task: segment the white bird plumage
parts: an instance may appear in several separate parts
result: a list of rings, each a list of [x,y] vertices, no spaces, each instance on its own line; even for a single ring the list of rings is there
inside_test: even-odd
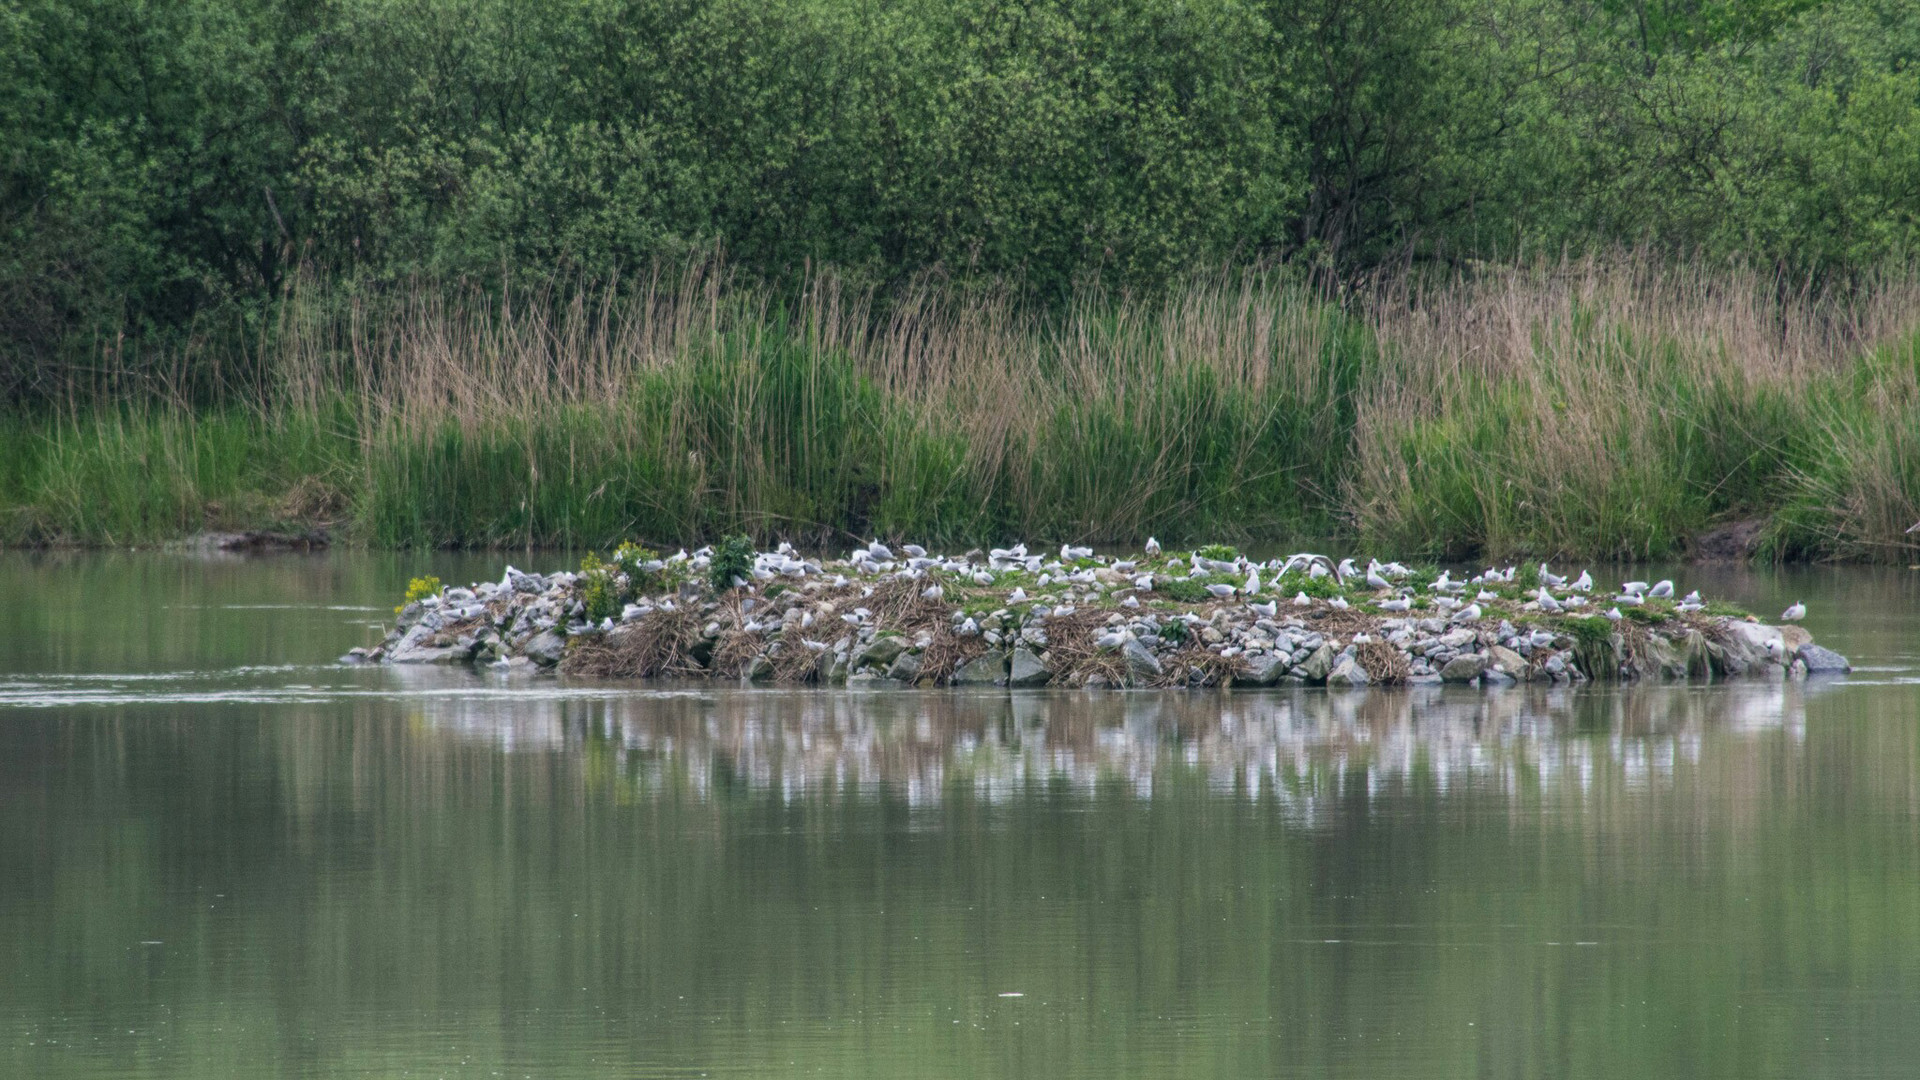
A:
[[[1798,621],[1804,618],[1806,614],[1806,608],[1803,602],[1796,602],[1781,613],[1782,621]]]

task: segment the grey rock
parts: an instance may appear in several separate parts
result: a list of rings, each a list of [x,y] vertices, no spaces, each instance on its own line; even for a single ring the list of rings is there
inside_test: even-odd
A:
[[[1485,668],[1486,659],[1477,653],[1454,657],[1440,669],[1440,678],[1447,683],[1468,683],[1479,677]]]
[[[1287,658],[1277,655],[1264,654],[1248,657],[1243,668],[1233,676],[1233,685],[1272,686],[1288,668]]]
[[[1439,640],[1441,645],[1449,649],[1458,650],[1472,646],[1476,640],[1476,635],[1474,631],[1464,628],[1457,628],[1441,636]]]
[[[1007,678],[1008,664],[1008,654],[1001,651],[991,651],[960,667],[953,675],[952,682],[957,685],[991,685]]]
[[[887,671],[889,677],[905,683],[911,683],[918,679],[922,663],[921,655],[912,651],[901,652],[894,660]]]
[[[1852,669],[1847,659],[1836,652],[1809,642],[1800,646],[1797,652],[1797,658],[1805,664],[1807,674],[1812,675],[1848,674]]]
[[[1496,671],[1516,681],[1526,678],[1528,671],[1528,663],[1517,651],[1501,646],[1493,646],[1488,652],[1490,666]]]
[[[1130,676],[1138,681],[1158,676],[1163,673],[1163,668],[1157,658],[1145,647],[1136,640],[1128,640],[1122,648],[1122,658],[1127,667]]]
[[[559,663],[565,652],[565,640],[552,630],[542,632],[529,641],[522,650],[522,654],[543,667],[552,667]]]
[[[815,665],[815,680],[822,685],[832,685],[844,682],[847,677],[846,661],[843,656],[845,650],[827,649],[818,654]]]
[[[906,650],[908,643],[904,638],[893,634],[876,636],[858,655],[852,663],[855,669],[866,667],[887,668]]]
[[[444,646],[417,645],[404,649],[397,649],[389,657],[389,662],[396,664],[450,664],[465,663],[472,657],[473,645],[469,643]]]
[[[1037,655],[1028,648],[1018,647],[1012,653],[1008,674],[1008,685],[1014,687],[1031,687],[1044,686],[1051,678],[1051,674],[1041,662]]]
[[[1327,679],[1333,668],[1335,657],[1334,651],[1329,646],[1322,644],[1303,660],[1294,666],[1292,673],[1311,683],[1322,683]]]
[[[1516,685],[1518,681],[1514,676],[1495,668],[1488,668],[1483,673],[1483,685],[1490,687],[1497,686],[1511,686]]]
[[[1344,655],[1327,676],[1328,687],[1344,686],[1349,687],[1363,687],[1369,684],[1370,678],[1352,655]]]

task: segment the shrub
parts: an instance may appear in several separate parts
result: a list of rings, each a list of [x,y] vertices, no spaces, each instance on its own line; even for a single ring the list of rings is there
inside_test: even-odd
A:
[[[743,534],[735,534],[727,537],[714,548],[709,571],[709,583],[715,592],[724,592],[733,588],[735,579],[746,581],[751,579],[755,549],[752,540]]]
[[[442,588],[442,581],[436,576],[429,575],[410,579],[403,602],[394,609],[396,614],[402,611],[407,605],[439,594]]]

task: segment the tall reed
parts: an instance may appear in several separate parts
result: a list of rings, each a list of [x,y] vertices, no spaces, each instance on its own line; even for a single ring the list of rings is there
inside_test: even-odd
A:
[[[210,411],[148,401],[77,403],[61,415],[0,421],[0,538],[137,543],[205,526],[323,519],[376,545],[606,544],[624,536],[682,543],[736,529],[815,542],[886,533],[964,544],[1009,539],[1236,538],[1261,542],[1342,532],[1395,555],[1669,555],[1701,528],[1735,517],[1766,517],[1771,550],[1786,555],[1907,558],[1915,548],[1904,527],[1920,516],[1920,278],[1896,269],[1844,291],[1798,290],[1758,272],[1617,255],[1423,276],[1402,273],[1330,295],[1281,272],[1212,273],[1155,298],[1085,293],[1063,311],[1039,312],[1008,296],[925,283],[879,302],[820,274],[795,292],[776,292],[737,280],[710,259],[627,280],[503,292],[434,282],[349,294],[297,289],[279,308],[251,366],[266,377],[244,403]]]

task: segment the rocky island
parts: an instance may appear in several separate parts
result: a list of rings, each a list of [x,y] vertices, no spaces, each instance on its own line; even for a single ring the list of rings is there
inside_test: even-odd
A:
[[[1847,659],[1812,642],[1794,605],[1777,626],[1664,581],[1600,588],[1591,573],[1557,576],[1547,564],[1495,567],[1458,579],[1449,571],[1307,554],[1258,562],[1223,544],[1172,553],[1150,539],[1142,552],[1116,557],[1073,546],[1037,553],[1024,545],[941,557],[915,545],[868,544],[837,560],[809,557],[784,544],[766,551],[737,536],[715,546],[663,556],[629,543],[604,560],[589,555],[580,569],[536,575],[508,567],[499,581],[452,587],[417,578],[383,642],[342,657],[348,663],[457,664],[603,678],[689,677],[872,688],[949,685],[1139,687],[1558,683],[1820,676],[1849,672]]]

